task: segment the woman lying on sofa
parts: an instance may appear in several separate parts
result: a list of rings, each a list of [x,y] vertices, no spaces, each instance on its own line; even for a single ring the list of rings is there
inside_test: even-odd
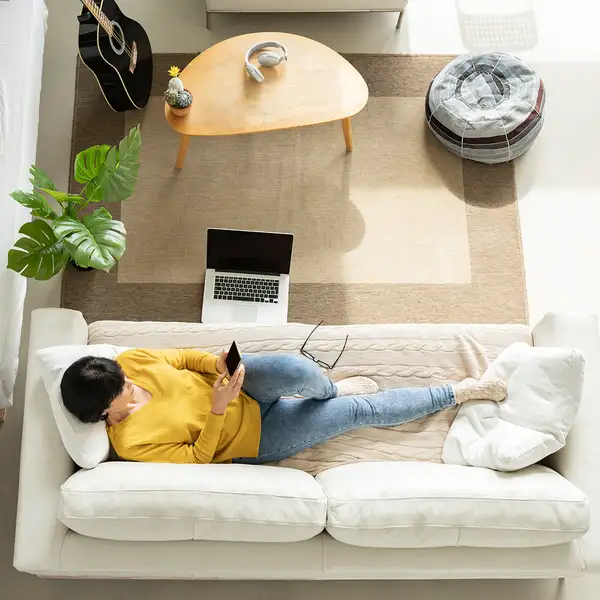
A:
[[[502,380],[480,381],[467,379],[457,384],[418,388],[399,388],[380,391],[374,381],[365,377],[352,377],[334,383],[323,374],[319,366],[307,358],[286,354],[246,355],[230,379],[226,379],[225,352],[219,356],[191,349],[167,350],[136,349],[123,352],[116,360],[87,356],[73,363],[66,371],[61,382],[61,390],[64,406],[84,423],[106,420],[108,433],[115,450],[122,459],[135,461],[183,463],[239,462],[255,464],[281,460],[345,432],[364,426],[395,426],[473,399],[499,401],[506,397],[506,386]]]

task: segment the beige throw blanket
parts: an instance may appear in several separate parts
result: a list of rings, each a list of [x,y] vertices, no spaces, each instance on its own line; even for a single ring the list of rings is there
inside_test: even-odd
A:
[[[523,325],[374,324],[368,325],[321,326],[311,338],[308,349],[322,360],[331,361],[336,359],[347,335],[348,344],[335,370],[327,374],[335,380],[357,375],[372,377],[382,388],[437,385],[459,381],[468,376],[478,378],[503,349],[516,342],[532,343],[530,328]],[[306,324],[267,325],[128,322],[103,321],[89,326],[89,344],[104,343],[130,347],[169,348],[198,347],[217,354],[235,339],[242,353],[266,353],[279,352],[296,354],[314,327]],[[352,462],[386,460],[412,460],[440,462],[445,439],[457,409],[448,409],[429,417],[400,426],[388,428],[362,428],[338,437],[276,464],[300,469],[315,474],[332,467]]]
[[[458,408],[451,408],[424,418],[400,426],[381,428],[367,427],[352,431],[306,450],[292,457],[273,463],[274,465],[299,469],[307,472],[315,476],[326,469],[351,463],[370,461],[421,461],[441,463],[442,449],[451,424],[457,414]]]

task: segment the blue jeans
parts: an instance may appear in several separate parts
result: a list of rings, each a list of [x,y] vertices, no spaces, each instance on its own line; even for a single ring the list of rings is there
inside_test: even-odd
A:
[[[373,395],[336,397],[337,389],[316,364],[304,357],[282,354],[265,355],[244,355],[245,374],[243,390],[260,404],[262,427],[258,458],[239,458],[236,462],[257,464],[284,459],[345,432],[365,426],[393,426],[417,419],[455,404],[454,393],[450,385],[420,388],[400,388],[385,390]],[[280,398],[299,395],[303,398]]]

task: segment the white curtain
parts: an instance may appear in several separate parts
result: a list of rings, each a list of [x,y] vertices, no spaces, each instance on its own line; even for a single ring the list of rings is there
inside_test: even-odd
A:
[[[8,194],[17,189],[30,190],[28,167],[35,161],[44,38],[47,13],[43,0],[19,0],[0,3],[0,105],[0,409],[12,405],[12,397],[18,363],[18,354],[23,315],[23,309],[27,280],[13,271],[6,269],[7,253],[14,243],[19,227],[29,219],[29,211],[14,201]]]

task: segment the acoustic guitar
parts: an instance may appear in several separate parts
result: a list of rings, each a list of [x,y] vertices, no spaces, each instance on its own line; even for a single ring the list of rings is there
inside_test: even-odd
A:
[[[148,36],[140,24],[124,15],[114,0],[81,0],[83,6],[79,21],[79,54],[82,61],[94,74],[109,106],[117,112],[143,108],[147,103],[150,96],[153,72],[153,61],[151,45]]]

